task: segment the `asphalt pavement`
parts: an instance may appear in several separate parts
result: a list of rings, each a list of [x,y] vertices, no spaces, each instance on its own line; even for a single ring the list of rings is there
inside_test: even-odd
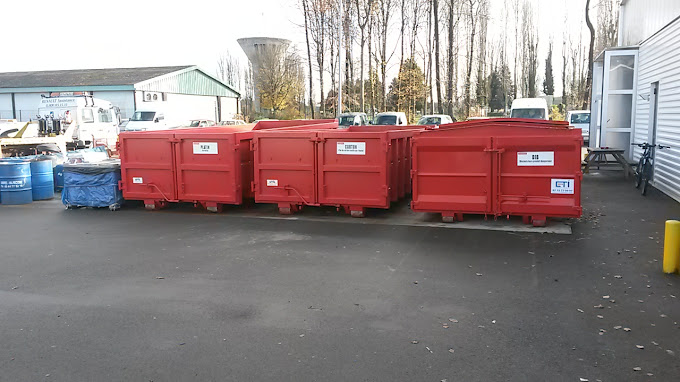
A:
[[[680,377],[680,276],[661,273],[664,220],[680,217],[680,204],[653,190],[644,198],[620,174],[594,173],[584,178],[584,217],[571,223],[572,235],[378,224],[347,224],[341,220],[325,221],[261,219],[180,208],[148,212],[141,208],[64,210],[56,200],[23,206],[0,206],[0,381],[538,381],[671,381]]]

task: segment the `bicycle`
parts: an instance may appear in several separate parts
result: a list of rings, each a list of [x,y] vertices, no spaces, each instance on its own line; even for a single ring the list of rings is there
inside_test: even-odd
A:
[[[635,181],[635,187],[641,189],[641,193],[644,197],[647,191],[647,187],[652,174],[653,160],[653,149],[657,147],[660,149],[670,148],[670,146],[657,145],[653,145],[646,143],[634,143],[631,145],[640,147],[644,150],[635,169],[636,176]]]

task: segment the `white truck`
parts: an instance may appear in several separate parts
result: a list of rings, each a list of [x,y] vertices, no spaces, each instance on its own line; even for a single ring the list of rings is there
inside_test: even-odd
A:
[[[61,95],[57,94],[42,98],[38,107],[38,114],[35,119],[15,131],[7,130],[0,137],[0,155],[22,155],[33,154],[36,147],[42,144],[55,144],[63,153],[69,148],[77,148],[92,147],[98,145],[105,145],[110,148],[114,148],[116,144],[120,121],[120,112],[118,108],[107,101],[97,99],[85,94],[67,95]]]
[[[549,120],[550,117],[546,100],[542,98],[519,98],[521,99],[516,99],[512,102],[510,118],[521,118],[530,119]]]

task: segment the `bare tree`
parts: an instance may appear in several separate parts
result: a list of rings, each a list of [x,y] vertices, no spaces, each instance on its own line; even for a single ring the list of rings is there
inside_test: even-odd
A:
[[[357,23],[360,33],[360,40],[359,38],[360,46],[360,111],[365,112],[365,97],[364,68],[365,66],[364,57],[367,34],[367,26],[371,18],[371,14],[373,11],[374,0],[355,0],[355,5],[357,13]],[[369,63],[370,61],[370,52],[369,54]]]
[[[568,52],[566,30],[563,34],[562,55],[562,103],[566,108],[567,102],[567,93],[568,95],[567,86],[567,58]],[[567,18],[565,14],[565,25],[567,25]]]
[[[615,0],[602,0],[598,3],[597,22],[596,45],[595,51],[600,52],[605,49],[611,47],[616,46],[618,34],[618,8],[619,1]]]
[[[314,119],[315,117],[315,109],[313,87],[313,74],[311,52],[309,34],[309,24],[308,20],[310,15],[309,14],[308,0],[301,0],[303,8],[304,17],[305,33],[305,37],[307,52],[307,58],[309,70],[309,98],[311,113],[311,118]]]
[[[441,86],[440,53],[439,25],[439,16],[438,14],[439,4],[438,0],[432,0],[434,23],[434,38],[435,60],[436,94],[437,92],[438,112],[443,115],[443,108]]]
[[[590,34],[590,42],[588,54],[588,65],[586,81],[585,86],[585,96],[583,100],[582,107],[584,109],[588,109],[592,84],[593,72],[592,72],[594,48],[595,40],[595,31],[592,23],[590,19],[590,0],[586,0],[586,7],[585,11],[586,21]]]
[[[319,78],[320,101],[321,115],[325,114],[325,100],[324,79],[328,33],[328,25],[327,20],[329,16],[331,5],[330,0],[307,0],[309,14],[308,21],[309,21],[308,28],[312,43],[313,53],[316,58],[316,61]]]
[[[241,67],[238,59],[234,57],[228,51],[219,56],[217,63],[217,76],[220,80],[234,88],[239,88],[240,86]]]
[[[395,0],[379,0],[379,8],[377,20],[377,26],[379,34],[379,40],[380,48],[378,49],[379,63],[382,85],[382,103],[381,101],[382,110],[385,110],[387,105],[387,94],[386,87],[387,80],[386,75],[387,69],[387,65],[394,53],[394,51],[388,52],[387,47],[388,35],[390,23],[390,19],[392,15],[393,1]]]

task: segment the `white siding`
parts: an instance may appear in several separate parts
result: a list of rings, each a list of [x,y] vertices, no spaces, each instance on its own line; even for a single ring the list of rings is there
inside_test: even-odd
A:
[[[41,95],[50,95],[47,93],[15,93],[15,105],[17,114],[16,119],[20,121],[28,121],[36,118],[41,99]]]
[[[217,121],[217,96],[206,96],[166,93],[166,101],[147,102],[143,101],[143,91],[135,91],[136,105],[138,110],[153,108],[164,111],[166,120],[168,121],[169,125],[173,126],[185,124],[194,119],[204,119]]]
[[[649,142],[650,91],[651,83],[659,82],[656,143],[673,147],[671,149],[657,150],[655,155],[654,176],[654,185],[675,199],[680,201],[680,61],[677,56],[680,43],[680,20],[676,20],[673,24],[669,26],[640,46],[639,53],[638,76],[638,95],[636,99],[635,127],[633,142]],[[640,149],[636,148],[634,158],[638,159],[641,153]]]
[[[654,34],[672,21],[680,15],[680,1],[676,0],[628,0],[623,7],[623,15],[621,19],[622,42],[621,46],[630,46],[637,45]]]
[[[12,105],[11,100],[11,94],[0,94],[0,119],[12,119],[13,117]]]
[[[221,120],[227,119],[231,119],[236,114],[238,114],[237,102],[238,98],[228,97],[220,97],[221,116]]]
[[[119,107],[121,112],[121,117],[124,119],[130,118],[134,112],[134,92],[130,90],[126,91],[93,91],[93,97],[111,102],[115,106]]]

